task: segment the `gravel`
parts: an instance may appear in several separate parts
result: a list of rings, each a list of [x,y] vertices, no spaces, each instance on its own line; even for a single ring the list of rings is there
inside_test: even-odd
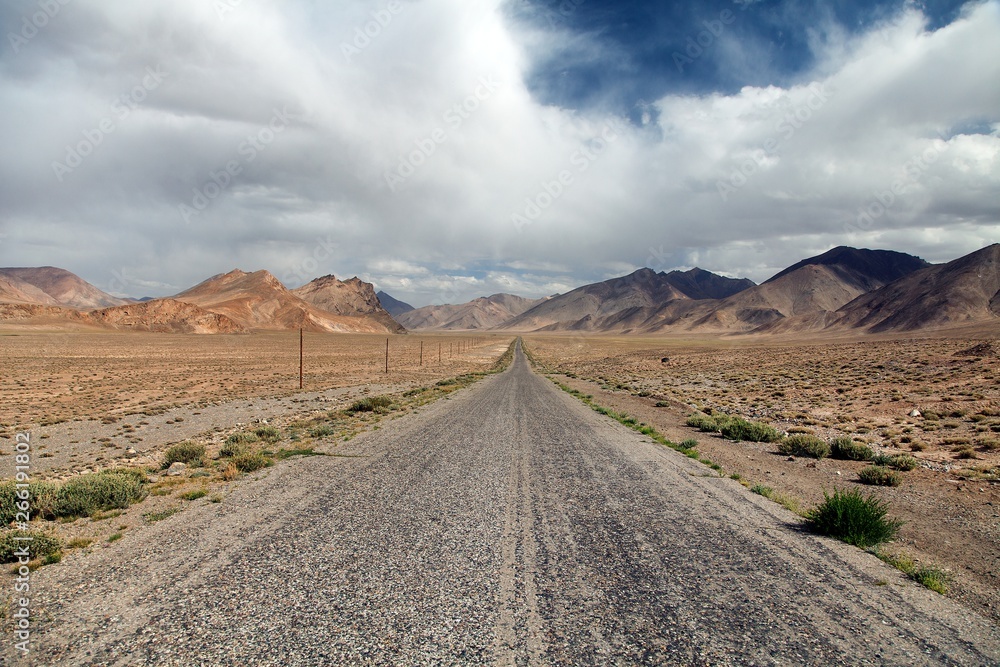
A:
[[[358,438],[337,451],[345,456],[290,460],[243,483],[220,504],[204,504],[130,534],[110,547],[39,570],[32,578],[36,627],[30,665],[307,665],[325,664],[680,665],[984,665],[1000,663],[1000,628],[920,586],[863,551],[804,532],[797,517],[698,464],[596,414],[531,372],[520,351],[510,371]],[[8,641],[1,654],[11,665],[17,661]]]

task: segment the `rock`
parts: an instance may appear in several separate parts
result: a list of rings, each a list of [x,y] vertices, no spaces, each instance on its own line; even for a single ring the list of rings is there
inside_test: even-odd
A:
[[[137,456],[138,452],[133,448],[130,447],[125,450],[125,455],[128,457],[133,457]]]
[[[169,467],[166,472],[166,476],[178,476],[182,475],[187,466],[183,463],[179,462],[173,462]]]
[[[915,409],[909,413],[910,418],[911,417],[920,417],[923,415],[922,414],[919,410]]]

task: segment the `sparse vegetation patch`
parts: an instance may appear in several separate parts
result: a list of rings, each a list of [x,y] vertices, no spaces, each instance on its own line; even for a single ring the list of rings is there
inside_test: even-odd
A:
[[[832,440],[830,444],[830,456],[835,459],[843,460],[862,461],[869,461],[874,457],[874,453],[868,445],[855,441],[849,437],[839,437]]]
[[[894,539],[903,523],[888,517],[888,504],[873,495],[865,496],[857,489],[844,491],[836,489],[832,495],[824,493],[825,501],[807,514],[807,520],[811,528],[818,533],[836,538],[861,548],[869,548]]]
[[[862,469],[858,474],[859,481],[864,484],[880,486],[886,486],[895,487],[900,485],[902,480],[898,473],[883,466],[877,465],[873,465]]]
[[[816,436],[803,434],[796,434],[784,439],[778,443],[778,449],[779,453],[792,456],[803,456],[818,459],[824,458],[830,454],[831,448],[826,442]]]
[[[725,438],[736,441],[763,442],[775,442],[781,439],[781,433],[769,425],[758,422],[753,422],[740,418],[734,418],[721,427],[721,433]]]

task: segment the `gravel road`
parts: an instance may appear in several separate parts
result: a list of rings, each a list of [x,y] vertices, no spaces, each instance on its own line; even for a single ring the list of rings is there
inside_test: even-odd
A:
[[[511,369],[410,416],[389,422],[337,450],[349,456],[291,460],[242,485],[221,504],[203,504],[127,536],[115,545],[33,574],[34,612],[39,620],[30,665],[321,665],[325,664],[676,665],[994,665],[1000,663],[1000,627],[921,587],[860,550],[803,532],[795,516],[700,465],[594,413],[531,371],[519,350]],[[2,656],[21,664],[7,643]]]

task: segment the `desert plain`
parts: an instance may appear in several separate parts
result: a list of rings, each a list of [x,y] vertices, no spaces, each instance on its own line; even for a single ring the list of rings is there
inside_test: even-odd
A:
[[[975,328],[936,335],[839,338],[722,336],[666,337],[526,334],[522,341],[539,371],[599,404],[649,425],[674,442],[697,439],[697,453],[721,475],[731,476],[802,515],[836,489],[860,488],[889,502],[892,516],[905,522],[898,539],[885,550],[947,574],[947,595],[995,622],[1000,621],[1000,416],[1000,342],[990,329]],[[399,335],[305,334],[303,388],[299,390],[299,336],[297,332],[215,335],[45,331],[20,327],[0,332],[3,362],[0,372],[0,437],[10,445],[17,433],[30,432],[34,451],[33,474],[37,479],[64,480],[79,474],[117,467],[146,467],[153,482],[149,498],[127,510],[47,524],[67,545],[59,567],[72,567],[76,552],[113,548],[124,531],[138,531],[197,502],[218,502],[243,479],[223,470],[216,454],[230,435],[266,424],[282,433],[275,455],[281,465],[308,465],[309,454],[337,455],[337,448],[363,430],[393,427],[391,420],[468,383],[493,368],[517,334],[452,333]],[[918,467],[899,473],[903,483],[895,487],[861,486],[857,477],[865,462],[780,455],[775,444],[731,441],[685,424],[696,413],[733,415],[764,422],[787,434],[812,434],[826,440],[847,436],[881,454],[913,456]],[[171,478],[163,470],[164,452],[181,441],[204,444],[208,462]],[[360,413],[346,412],[352,402],[381,394],[391,397],[391,409]],[[0,480],[14,476],[10,446],[0,458]]]

